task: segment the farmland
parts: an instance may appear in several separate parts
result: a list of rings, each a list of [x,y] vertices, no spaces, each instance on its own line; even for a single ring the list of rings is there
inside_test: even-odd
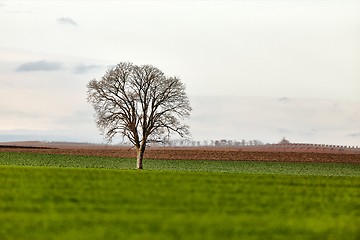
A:
[[[335,177],[235,174],[170,172],[113,170],[52,168],[38,167],[0,167],[1,175],[1,239],[102,239],[115,238],[138,239],[142,238],[153,239],[236,239],[240,237],[260,239],[266,236],[270,239],[281,238],[304,239],[357,239],[359,235],[359,209],[360,179],[356,177]]]
[[[274,144],[274,145],[235,147],[148,147],[145,153],[145,159],[178,160],[216,160],[251,161],[294,162],[317,162],[340,163],[360,163],[360,148],[333,148],[303,145],[299,146],[295,144],[283,145]],[[77,156],[101,156],[120,158],[136,158],[135,150],[130,147],[125,147],[109,145],[70,144],[66,143],[21,142],[19,143],[8,143],[12,145],[0,144],[0,152],[29,152],[47,154],[76,155]]]
[[[0,155],[0,239],[265,239],[360,239],[360,209],[360,164],[352,161],[358,157],[350,154],[350,161],[341,162],[335,161],[292,161],[256,161],[247,159],[233,161],[225,160],[208,161],[202,160],[145,160],[143,171],[130,170],[135,167],[134,159],[103,155],[95,156],[91,154],[73,154],[77,151],[85,153],[85,149],[2,149]],[[328,159],[326,154],[319,156],[321,160]],[[342,159],[340,155],[329,159]]]
[[[336,176],[355,176],[360,177],[360,164],[352,163],[330,163],[306,162],[285,162],[263,161],[240,161],[218,160],[214,161],[202,160],[153,160],[146,159],[144,162],[145,169],[159,171],[175,171],[198,172],[212,172],[235,173],[277,174],[294,175]],[[21,166],[35,166],[58,167],[81,168],[113,169],[124,170],[130,170],[135,168],[135,159],[127,158],[120,158],[101,156],[79,156],[60,154],[54,154],[26,152],[0,152],[0,165]]]

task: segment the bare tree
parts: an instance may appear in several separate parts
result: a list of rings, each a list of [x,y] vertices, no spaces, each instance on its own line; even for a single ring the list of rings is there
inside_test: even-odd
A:
[[[157,142],[163,142],[170,138],[171,133],[175,132],[182,137],[190,136],[189,127],[181,122],[182,119],[189,117],[191,109],[188,98],[185,91],[185,87],[178,77],[168,77],[161,71],[155,67],[148,65],[138,66],[131,63],[121,63],[109,70],[100,80],[93,79],[87,84],[88,92],[88,102],[92,104],[95,110],[97,126],[108,140],[111,141],[115,135],[120,135],[124,138],[127,138],[135,147],[137,151],[137,169],[143,169],[142,162],[147,143],[154,141]]]

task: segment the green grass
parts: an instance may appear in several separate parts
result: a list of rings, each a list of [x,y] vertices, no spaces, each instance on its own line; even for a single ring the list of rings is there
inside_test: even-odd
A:
[[[0,239],[360,239],[360,177],[339,177],[244,174],[153,171],[86,169],[43,167],[26,167],[0,166]]]
[[[246,239],[360,239],[360,164],[328,164],[259,162],[243,161],[173,161],[145,160],[143,171],[132,170],[135,166],[135,160],[104,157],[90,157],[21,153],[0,153],[0,239]]]
[[[161,160],[144,160],[144,168],[148,170],[167,171],[213,172],[238,173],[273,174],[305,175],[328,176],[355,176],[360,177],[360,164],[324,163],[326,164],[314,163],[295,163],[273,162],[236,161],[201,161],[195,160],[185,161],[175,160],[177,161]],[[0,165],[27,166],[43,166],[60,167],[83,168],[127,169],[134,169],[136,165],[135,159],[122,159],[107,157],[96,157],[74,156],[46,154],[22,153],[12,153],[0,152]]]

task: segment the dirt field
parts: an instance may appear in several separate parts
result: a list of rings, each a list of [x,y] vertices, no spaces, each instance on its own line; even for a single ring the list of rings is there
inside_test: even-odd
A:
[[[310,145],[297,145],[291,144],[289,145],[269,145],[254,147],[148,147],[145,153],[145,158],[150,159],[177,160],[226,160],[271,161],[298,162],[325,162],[348,163],[360,163],[360,148],[347,148]],[[81,156],[105,156],[121,158],[135,158],[136,154],[134,149],[129,147],[120,147],[105,145],[77,144],[66,143],[21,142],[23,143],[0,143],[0,152],[30,152],[50,154],[83,155]]]

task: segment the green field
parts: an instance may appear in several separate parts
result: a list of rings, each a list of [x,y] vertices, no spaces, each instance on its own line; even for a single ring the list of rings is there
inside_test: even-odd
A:
[[[201,161],[198,166],[192,161],[145,161],[147,168],[152,170],[139,171],[123,169],[133,168],[134,161],[105,158],[84,157],[17,153],[0,153],[0,239],[360,239],[360,179],[358,165],[324,164],[312,164],[306,167],[302,164],[284,164],[283,174],[273,172],[282,165],[251,162],[247,165],[242,162],[223,162]],[[322,167],[334,174],[325,174]],[[201,167],[201,172],[192,171],[197,167]]]
[[[178,160],[174,161],[164,160],[144,160],[144,167],[146,170],[167,171],[211,172],[236,173],[276,174],[299,175],[330,176],[355,176],[360,177],[360,164],[328,163],[324,164],[316,163],[296,163],[274,162],[237,161],[214,161],[186,160],[182,161]],[[21,166],[35,166],[58,167],[83,168],[110,169],[128,170],[136,168],[136,159],[121,159],[109,157],[94,157],[45,154],[23,153],[14,153],[0,152],[0,165]]]

